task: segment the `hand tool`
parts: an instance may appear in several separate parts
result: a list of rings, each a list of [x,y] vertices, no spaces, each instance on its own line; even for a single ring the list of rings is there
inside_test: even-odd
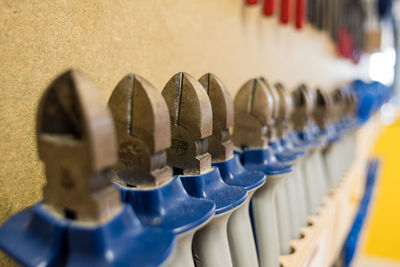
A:
[[[194,233],[210,220],[215,210],[215,204],[210,200],[190,197],[186,192],[179,178],[172,176],[172,170],[167,164],[166,150],[171,146],[171,128],[168,108],[162,95],[150,82],[135,74],[128,74],[121,80],[112,93],[108,105],[112,113],[115,123],[118,141],[119,153],[119,160],[115,167],[116,175],[114,179],[117,186],[121,191],[123,200],[131,205],[144,226],[153,229],[167,230],[173,232],[178,238],[177,248],[172,258],[168,261],[167,266],[182,267],[194,266],[192,254],[192,241]]]
[[[279,260],[280,250],[275,199],[275,191],[285,174],[291,171],[291,166],[279,162],[268,147],[269,136],[273,135],[273,130],[269,131],[268,127],[272,124],[273,99],[264,84],[260,79],[251,79],[244,84],[240,89],[237,94],[234,101],[235,113],[235,121],[233,135],[234,144],[237,148],[242,149],[241,154],[243,164],[246,168],[250,169],[263,171],[267,176],[267,180],[266,184],[256,191],[252,199],[252,207],[253,223],[256,239],[260,266],[279,266]]]
[[[339,17],[338,35],[338,39],[337,44],[339,53],[342,57],[346,58],[351,59],[354,48],[354,38],[351,27],[353,18],[353,14],[352,1],[340,0],[340,7],[341,9]]]
[[[340,18],[341,12],[340,14],[341,8],[341,0],[331,0],[330,4],[328,5],[331,9],[331,10],[327,12],[330,12],[330,19],[331,17],[330,23],[327,24],[328,30],[328,32],[332,40],[336,43],[338,39],[337,33],[338,35],[338,29]]]
[[[290,22],[291,18],[291,8],[292,8],[291,4],[291,0],[281,0],[280,13],[280,20],[281,24],[287,24]]]
[[[322,19],[323,20],[322,27],[325,32],[331,37],[332,35],[331,36],[333,25],[333,16],[336,15],[335,12],[335,4],[336,0],[332,0],[328,1],[324,1],[323,6],[323,13],[324,15]]]
[[[273,87],[269,85],[265,78],[261,77],[260,80],[264,85],[267,89],[268,93],[271,94],[273,101],[273,108],[271,124],[269,125],[268,130],[269,141],[268,144],[274,153],[274,155],[280,162],[289,163],[295,162],[298,158],[304,154],[302,151],[286,150],[280,145],[278,132],[282,130],[278,120],[280,120],[281,114],[282,105],[288,104],[287,103],[281,104],[281,99],[278,91],[275,86]]]
[[[102,103],[93,85],[79,72],[73,71],[66,73],[57,79],[47,90],[40,102],[37,119],[37,137],[39,157],[45,164],[47,182],[43,190],[44,203],[50,206],[61,216],[81,221],[95,221],[102,222],[107,221],[121,211],[120,194],[112,185],[110,181],[112,164],[116,161],[116,145],[111,118],[107,109],[97,103]],[[97,124],[101,121],[105,124]]]
[[[258,4],[258,0],[245,0],[245,4],[248,5],[257,5]]]
[[[308,22],[313,26],[314,26],[315,20],[315,12],[314,8],[315,4],[315,0],[309,0],[307,1],[306,10],[306,14],[307,22]]]
[[[332,180],[329,174],[329,170],[325,159],[331,148],[331,144],[336,140],[336,133],[334,129],[332,129],[331,119],[333,111],[332,108],[333,108],[331,100],[329,97],[329,95],[322,90],[318,88],[315,91],[316,96],[315,99],[315,107],[313,111],[313,118],[315,123],[315,127],[313,127],[313,134],[322,141],[325,145],[321,152],[322,160],[323,158],[324,173],[326,181],[327,190],[333,190],[335,186],[335,181]]]
[[[303,175],[302,171],[303,157],[306,153],[304,149],[300,148],[290,147],[283,145],[284,142],[288,143],[287,138],[288,132],[290,131],[291,127],[290,117],[293,111],[293,105],[291,95],[281,83],[274,84],[280,100],[280,108],[279,115],[276,120],[277,134],[279,142],[279,146],[282,151],[287,151],[296,153],[300,155],[293,164],[292,169],[293,167],[292,175],[287,179],[286,190],[287,198],[289,202],[290,224],[290,238],[291,240],[299,238],[300,234],[300,228],[307,225],[306,198],[303,182]]]
[[[327,125],[328,135],[328,144],[323,153],[323,157],[325,162],[326,170],[328,181],[328,185],[331,190],[335,189],[339,178],[335,177],[341,172],[336,168],[342,168],[338,165],[337,165],[340,160],[338,157],[338,146],[340,146],[341,133],[339,131],[337,125],[338,118],[340,111],[337,106],[336,101],[331,93],[328,96],[328,100],[330,103],[330,109],[329,124]]]
[[[357,134],[355,121],[354,119],[356,114],[357,108],[357,100],[354,92],[349,89],[351,88],[346,88],[345,95],[345,105],[346,107],[345,112],[345,116],[344,118],[347,130],[346,137],[346,147],[347,153],[345,153],[346,159],[345,167],[346,171],[350,168],[355,159],[356,155]]]
[[[213,119],[210,100],[203,86],[188,73],[177,73],[167,83],[162,92],[168,107],[171,120],[172,146],[167,150],[168,156],[168,164],[173,166],[176,174],[180,174],[180,178],[186,190],[191,196],[213,200],[216,206],[216,214],[209,223],[195,234],[193,242],[193,249],[196,266],[231,266],[232,264],[227,233],[227,226],[228,220],[234,210],[244,203],[248,194],[243,188],[224,184],[218,169],[211,166],[211,157],[208,151],[208,139],[212,134]]]
[[[344,115],[346,108],[344,104],[344,96],[343,92],[340,88],[336,88],[332,93],[332,99],[334,112],[333,113],[333,120],[334,128],[336,132],[338,138],[337,138],[334,146],[332,146],[331,157],[329,160],[328,172],[331,174],[331,178],[335,183],[335,187],[343,176],[345,171],[343,166],[345,165],[345,161],[343,159],[345,156],[346,151],[343,140],[344,138],[345,130],[342,119]]]
[[[326,0],[315,0],[314,12],[315,12],[314,22],[314,26],[319,30],[323,30],[324,24],[325,10],[324,8]]]
[[[292,179],[293,171],[283,176],[281,184],[277,187],[276,192],[277,217],[278,221],[280,244],[280,250],[281,254],[289,254],[291,250],[290,246],[292,222],[295,222],[296,219],[290,217],[290,203],[295,203],[295,195],[291,194],[288,194],[287,189],[291,186],[287,184],[294,180]],[[277,135],[278,127],[276,123],[280,115],[281,104],[279,95],[275,87],[271,87],[267,81],[262,76],[260,80],[267,89],[268,93],[272,96],[273,102],[272,123],[268,126],[269,142],[268,144],[271,151],[279,162],[292,165],[303,154],[295,151],[284,150],[281,146]]]
[[[355,132],[351,130],[352,128],[351,124],[348,124],[348,117],[345,115],[354,112],[354,107],[351,102],[351,99],[346,100],[349,96],[344,92],[348,89],[340,88],[336,88],[330,96],[332,103],[332,124],[330,128],[333,134],[330,134],[333,136],[329,142],[330,144],[325,153],[325,163],[327,167],[328,173],[332,188],[335,188],[351,164],[354,156],[356,140]]]
[[[259,171],[252,171],[248,170],[241,165],[238,155],[234,155],[233,150],[233,144],[231,140],[229,130],[233,126],[234,118],[234,108],[233,101],[227,89],[220,79],[213,74],[207,73],[200,78],[199,81],[205,89],[210,99],[213,115],[213,133],[209,138],[209,152],[212,157],[212,166],[218,167],[224,182],[230,185],[243,187],[249,193],[245,203],[233,213],[228,222],[228,236],[230,249],[232,260],[234,266],[258,266],[257,250],[256,249],[251,223],[249,209],[250,200],[256,190],[265,183],[266,178],[264,173]]]
[[[18,262],[26,266],[80,266],[84,265],[101,266],[159,266],[171,253],[176,241],[173,234],[167,231],[151,230],[144,228],[130,207],[121,203],[119,191],[111,184],[112,166],[117,159],[116,141],[112,119],[106,106],[102,104],[101,98],[90,81],[77,71],[70,70],[58,77],[47,89],[40,102],[37,117],[37,137],[39,157],[45,164],[47,182],[43,190],[44,200],[12,217],[0,229],[0,247]]]
[[[263,0],[262,10],[264,15],[269,16],[271,16],[275,14],[275,1],[277,0]]]
[[[343,140],[344,143],[343,148],[347,152],[343,153],[344,159],[344,173],[348,170],[353,162],[355,156],[356,134],[355,127],[354,118],[357,108],[357,101],[355,97],[354,92],[350,91],[350,88],[346,87],[342,88],[343,92],[343,113],[342,122],[345,132]]]
[[[296,0],[296,4],[295,9],[296,7],[295,14],[295,27],[298,29],[302,29],[305,22],[306,16],[306,11],[307,1],[305,0]]]
[[[305,85],[301,84],[292,93],[294,108],[291,118],[298,141],[309,144],[308,154],[302,166],[304,187],[305,189],[307,202],[307,214],[312,215],[316,214],[321,203],[323,195],[322,190],[321,180],[319,179],[321,175],[321,166],[316,167],[316,148],[320,143],[314,139],[309,130],[309,126],[313,107],[313,101]]]
[[[325,102],[323,98],[321,98],[322,92],[321,90],[310,90],[306,87],[303,87],[304,92],[309,95],[309,98],[312,102],[312,109],[310,121],[308,126],[308,130],[310,133],[311,138],[315,141],[314,153],[311,154],[311,157],[314,162],[314,176],[317,177],[315,182],[318,186],[319,190],[319,202],[322,203],[325,195],[327,195],[328,191],[328,180],[326,172],[326,168],[324,164],[323,157],[323,151],[327,144],[326,136],[325,132],[315,132],[315,129],[318,128],[315,121],[316,116],[323,120],[328,118],[326,116],[329,114],[326,108]]]

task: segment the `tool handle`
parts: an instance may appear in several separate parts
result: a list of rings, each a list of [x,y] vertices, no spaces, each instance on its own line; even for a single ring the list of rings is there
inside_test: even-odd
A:
[[[305,17],[305,1],[307,0],[296,0],[296,12],[295,23],[295,27],[298,29],[302,29],[304,23]]]
[[[287,24],[290,20],[290,8],[291,4],[290,1],[292,0],[281,0],[280,18],[280,22],[283,24]]]
[[[246,202],[235,211],[233,213],[229,220],[228,225],[228,237],[231,254],[232,259],[234,266],[258,266],[257,251],[253,234],[249,210],[249,206],[251,197],[255,191],[248,191],[249,194]]]
[[[266,184],[256,191],[252,199],[252,209],[254,228],[256,239],[257,248],[259,253],[259,260],[260,266],[279,266],[280,245],[279,241],[277,219],[276,213],[275,192],[279,184],[281,179],[273,177],[272,179],[267,180]]]
[[[195,255],[195,262],[197,267],[213,266],[233,266],[230,251],[228,238],[227,231],[227,227],[228,221],[233,211],[229,211],[214,217],[209,223],[198,231],[195,235],[193,241],[193,251]]]
[[[264,0],[263,5],[263,14],[267,16],[272,16],[275,12],[275,0]]]
[[[245,0],[245,4],[248,5],[254,5],[258,4],[258,0]]]
[[[190,231],[187,233],[185,233],[177,236],[178,242],[175,250],[175,254],[170,258],[167,261],[163,266],[166,267],[193,267],[195,266],[192,255],[192,242],[195,231],[190,232]]]

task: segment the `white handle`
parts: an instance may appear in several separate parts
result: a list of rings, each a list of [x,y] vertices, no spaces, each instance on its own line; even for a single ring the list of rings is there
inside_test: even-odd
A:
[[[325,178],[323,166],[320,161],[319,154],[320,156],[320,152],[317,148],[310,156],[310,164],[312,164],[312,168],[313,172],[312,177],[312,182],[315,186],[315,201],[313,208],[313,214],[317,212],[319,208],[322,203],[323,198],[326,192],[325,185]]]
[[[303,169],[303,178],[304,186],[306,194],[307,206],[307,213],[308,215],[312,215],[316,214],[317,211],[319,206],[319,202],[318,198],[320,194],[318,190],[319,190],[317,182],[314,162],[313,157],[314,151],[312,151],[308,157],[304,160]]]
[[[290,245],[289,243],[291,239],[291,220],[289,210],[290,212],[290,197],[286,194],[287,184],[289,181],[291,173],[284,175],[281,183],[277,186],[276,193],[276,207],[278,226],[278,232],[280,248],[280,254],[286,255],[290,253]]]
[[[234,210],[227,212],[214,216],[212,220],[204,227],[195,233],[193,243],[194,256],[196,261],[196,266],[206,266],[210,267],[223,266],[232,266],[232,262],[229,247],[227,232],[227,222],[233,211]]]
[[[335,161],[334,163],[335,158],[334,155],[335,151],[334,145],[329,145],[331,146],[327,147],[323,154],[323,160],[325,164],[325,166],[328,182],[328,186],[330,190],[333,190],[336,186],[335,172],[334,171],[335,165],[334,167]]]
[[[322,157],[322,149],[319,149],[319,150],[315,152],[315,165],[318,173],[319,183],[321,190],[322,196],[321,201],[325,195],[329,192],[327,180],[328,180],[324,163]]]
[[[256,248],[250,219],[249,208],[250,200],[253,195],[255,191],[248,191],[248,196],[244,204],[236,210],[232,214],[228,222],[228,237],[230,250],[232,258],[233,266],[238,267],[257,267],[258,265],[257,251]]]
[[[332,149],[333,156],[332,154],[332,162],[333,170],[332,168],[333,176],[333,177],[335,181],[335,188],[340,180],[341,180],[342,176],[342,171],[341,167],[343,159],[342,158],[342,142],[343,140],[338,141],[340,142],[335,143],[332,147],[333,151]]]
[[[194,263],[192,253],[192,244],[193,236],[195,232],[195,230],[193,230],[186,233],[177,236],[177,245],[174,253],[170,259],[164,264],[164,266],[173,267],[194,267]]]
[[[293,170],[291,175],[287,179],[285,183],[285,190],[287,197],[289,205],[290,234],[290,239],[298,239],[300,235],[300,227],[307,225],[306,224],[307,216],[306,211],[305,196],[299,164],[302,164],[299,162],[293,165]]]
[[[279,267],[279,258],[280,252],[277,221],[276,215],[275,196],[275,190],[282,177],[280,176],[275,176],[269,175],[267,181],[261,188],[257,190],[252,199],[253,219],[259,258],[259,263],[261,267]]]

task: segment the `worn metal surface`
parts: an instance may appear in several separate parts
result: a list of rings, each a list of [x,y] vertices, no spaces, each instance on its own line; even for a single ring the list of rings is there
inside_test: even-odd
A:
[[[108,105],[111,111],[116,127],[119,151],[119,160],[115,167],[116,175],[115,180],[125,186],[138,187],[155,187],[171,180],[172,172],[171,168],[167,164],[167,158],[166,149],[170,147],[171,143],[171,128],[168,108],[160,92],[149,82],[140,76],[133,74],[128,74],[119,83],[114,90],[109,100]]]
[[[308,92],[307,87],[303,84],[299,85],[292,93],[293,107],[293,111],[291,117],[291,121],[293,125],[294,130],[303,131],[307,127],[312,114],[313,106],[312,100]]]
[[[351,91],[353,92],[350,92],[350,107],[349,115],[352,117],[356,117],[357,115],[358,109],[359,107],[358,98],[355,92]]]
[[[267,132],[268,136],[270,140],[276,140],[277,136],[276,121],[279,115],[280,105],[280,99],[278,94],[274,87],[271,86],[264,77],[259,77],[260,81],[264,84],[267,89],[268,92],[271,96],[273,100],[272,104],[273,104],[270,124],[268,125]]]
[[[267,147],[269,139],[267,130],[269,125],[271,125],[273,108],[273,99],[264,84],[260,79],[251,79],[244,84],[239,90],[234,100],[235,116],[235,121],[232,139],[234,140],[234,145],[240,148],[246,147],[257,148]]]
[[[232,97],[226,87],[218,77],[211,73],[207,73],[200,78],[199,81],[205,89],[209,97],[212,106],[213,126],[212,134],[209,138],[209,148],[208,150],[212,157],[212,161],[224,161],[233,157],[233,143],[230,134],[230,129],[233,125],[234,121],[234,109]]]
[[[318,88],[315,90],[314,107],[312,115],[314,121],[320,129],[326,129],[326,128],[330,122],[330,118],[332,110],[332,104],[328,95],[326,92],[322,90]]]
[[[208,152],[208,138],[212,133],[212,110],[210,101],[204,88],[196,79],[187,73],[180,72],[174,75],[166,84],[162,92],[168,107],[171,121],[171,129],[172,141],[171,148],[167,149],[168,159],[168,164],[174,167],[176,172],[186,175],[198,175],[207,172],[211,169],[211,156]]]
[[[345,97],[343,92],[340,88],[336,88],[331,94],[330,96],[332,101],[332,120],[333,122],[337,122],[342,118],[345,113],[347,109],[344,99]]]
[[[40,102],[37,118],[37,137],[39,157],[45,165],[47,183],[43,189],[44,202],[49,208],[60,216],[81,221],[98,222],[106,221],[121,209],[120,196],[119,192],[111,183],[111,167],[117,161],[116,140],[112,118],[96,89],[83,75],[75,71],[68,71],[56,79],[46,90]]]
[[[352,91],[346,90],[344,95],[344,99],[345,111],[344,116],[351,117],[356,116],[356,115],[358,108],[358,103],[356,94]]]
[[[276,126],[277,136],[280,138],[284,136],[289,132],[292,127],[291,126],[290,118],[293,110],[293,105],[291,96],[289,92],[284,86],[282,83],[276,83],[274,86],[276,90],[279,97],[279,112],[278,116],[276,120]]]

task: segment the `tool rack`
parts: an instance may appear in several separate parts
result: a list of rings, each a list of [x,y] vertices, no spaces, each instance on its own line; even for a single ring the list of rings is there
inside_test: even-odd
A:
[[[331,266],[338,258],[345,240],[352,224],[360,202],[364,192],[364,187],[368,159],[376,139],[379,135],[381,127],[377,114],[357,132],[357,155],[355,160],[335,190],[325,197],[323,206],[320,209],[318,215],[309,217],[309,226],[302,228],[302,238],[298,240],[292,240],[291,244],[293,251],[291,255],[281,255],[280,258],[281,265],[285,267],[310,266]]]
[[[261,72],[272,81],[283,81],[288,88],[293,89],[294,85],[301,80],[313,86],[318,85],[329,91],[333,86],[355,78],[366,76],[362,69],[336,57],[334,45],[326,34],[320,32],[308,24],[299,32],[292,24],[284,26],[274,17],[261,17],[261,6],[245,6],[241,0],[227,1],[177,1],[162,5],[154,1],[124,1],[119,2],[101,3],[94,5],[81,0],[74,5],[63,3],[45,4],[10,4],[4,8],[4,32],[11,41],[4,46],[3,71],[0,75],[4,84],[5,92],[2,102],[5,126],[1,132],[4,144],[0,201],[0,215],[2,223],[13,214],[40,199],[44,175],[37,157],[32,136],[34,122],[32,114],[36,111],[37,97],[52,77],[67,68],[73,66],[86,72],[100,84],[102,96],[108,96],[120,75],[136,70],[148,77],[160,89],[170,74],[185,67],[195,75],[203,74],[212,65],[213,71],[224,79],[233,97],[244,80]],[[330,266],[338,256],[350,227],[363,192],[367,159],[380,127],[377,115],[358,131],[358,151],[356,160],[334,192],[326,197],[318,215],[309,217],[310,225],[302,229],[303,238],[291,241],[293,252],[289,255],[281,255],[280,260],[282,266]],[[13,261],[0,251],[0,266],[18,266]],[[146,18],[150,18],[150,27],[140,27]],[[72,34],[61,34],[68,28]],[[200,39],[210,35],[214,38]],[[203,21],[199,22],[202,17],[208,18]],[[17,44],[25,44],[21,49]]]

